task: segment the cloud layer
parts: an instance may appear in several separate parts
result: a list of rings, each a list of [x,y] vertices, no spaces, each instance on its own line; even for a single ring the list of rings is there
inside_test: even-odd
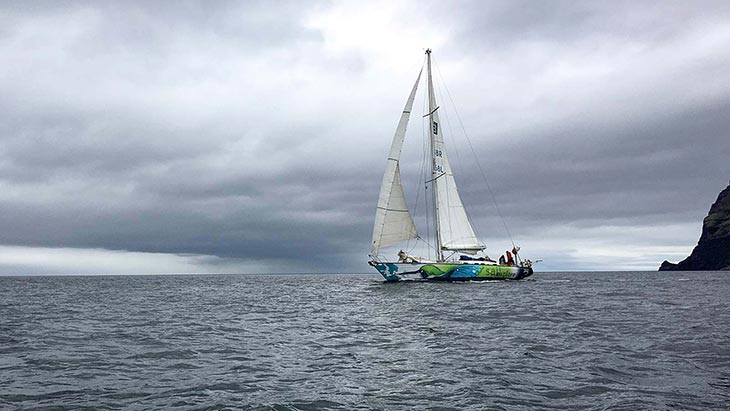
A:
[[[545,269],[647,269],[689,253],[700,232],[700,221],[730,175],[730,7],[724,2],[521,3],[476,1],[452,3],[315,3],[309,2],[102,4],[95,2],[9,2],[0,8],[0,201],[0,273],[120,272],[119,259],[145,262],[136,269],[151,272],[365,272],[373,214],[388,145],[404,100],[421,64],[423,47],[434,47],[444,103],[452,96],[470,139],[459,138],[459,119],[453,111],[448,119],[450,152],[465,203],[492,253],[498,254],[509,242],[478,169],[470,162],[473,146],[513,234],[529,256],[545,259]],[[403,164],[404,182],[418,181],[422,127],[414,115]],[[107,253],[108,258],[87,258],[87,265],[58,263],[82,259],[90,253]],[[55,255],[57,262],[29,259],[19,255]]]

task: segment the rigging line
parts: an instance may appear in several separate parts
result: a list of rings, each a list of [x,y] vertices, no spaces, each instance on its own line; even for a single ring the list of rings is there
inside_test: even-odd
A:
[[[421,240],[422,241],[426,244],[428,249],[434,248],[436,247],[431,244],[425,239],[419,236],[418,238],[417,236],[417,240]],[[430,260],[430,257],[429,258]]]
[[[423,181],[426,171],[426,155],[428,150],[425,139],[423,138],[425,131],[423,128],[423,119],[421,118],[419,122],[420,123],[421,139],[421,149],[420,164],[415,187],[416,187],[417,199],[420,203],[421,193],[424,189],[421,185],[421,181]],[[428,233],[428,207],[426,195],[424,192],[423,199],[424,207],[426,215],[425,214],[426,224],[426,233]],[[415,249],[419,239],[423,240],[420,233],[416,239],[416,243],[411,250]],[[426,96],[426,91],[424,86],[421,96]],[[419,100],[419,104],[426,99],[424,98]],[[429,243],[424,240],[425,245]],[[424,59],[424,65],[425,63],[425,57]],[[414,210],[414,216],[416,214]]]
[[[421,118],[422,144],[422,165],[423,165],[421,177],[423,182],[427,179],[429,173],[427,164],[429,157],[429,151],[430,144],[426,135],[426,122],[429,121],[428,127],[430,127],[430,121],[423,117]],[[426,232],[427,239],[431,234],[431,230],[429,214],[430,208],[428,205],[428,197],[427,192],[428,188],[428,184],[424,183],[422,187],[419,183],[419,192],[422,188],[424,191],[424,207],[426,211],[425,214]],[[423,96],[423,112],[428,111],[428,91],[424,91]],[[431,260],[432,247],[429,241],[424,241],[427,245],[428,259]]]
[[[421,117],[429,117],[437,111],[440,107],[441,106],[437,106],[437,107],[432,110],[432,111],[427,114],[426,114]]]
[[[469,146],[474,157],[478,168],[493,200],[496,209],[510,240],[511,244],[516,248],[513,238],[502,213],[495,195],[489,183],[485,173],[479,161],[470,139],[467,133],[460,115],[452,98],[448,88],[444,81],[444,87],[451,103],[460,125],[463,131]],[[434,60],[434,65],[439,76],[443,77],[438,66]]]
[[[451,119],[449,116],[449,110],[444,110],[444,114],[447,126],[453,142],[454,153],[456,154],[456,162],[458,163],[459,171],[459,175],[465,176],[464,167],[464,162],[461,161],[461,157],[459,154],[459,145],[456,140],[456,135],[451,126]],[[466,206],[462,202],[462,207],[464,210],[464,214],[476,237],[476,241],[479,242],[479,237],[481,237],[478,227],[466,211]],[[436,68],[439,81],[437,91],[442,101],[445,101],[440,85],[443,85],[446,89],[446,81],[437,66]],[[464,240],[468,238],[461,236],[459,240]],[[436,65],[436,61],[434,58],[434,65]],[[452,174],[452,178],[457,179]],[[455,106],[453,110],[456,110]]]
[[[434,190],[436,190],[436,184],[429,179],[433,176],[433,154],[432,156],[433,147],[431,144],[431,116],[421,118],[421,125],[423,132],[423,157],[425,164],[423,175],[424,203],[426,203],[426,226],[427,238],[431,241],[426,241],[428,248],[428,258],[431,259],[431,252],[434,253],[433,259],[438,261],[439,255],[439,246],[437,237],[433,235],[435,230],[438,229],[437,224],[437,218],[434,194]],[[423,113],[429,112],[430,102],[430,93],[425,92],[423,102]],[[429,188],[431,191],[430,196],[428,192]],[[430,205],[427,201],[431,201]]]
[[[418,190],[416,190],[417,195],[416,200],[414,204],[414,209],[412,214],[411,212],[411,221],[415,224],[413,220],[413,216],[416,212],[418,204],[418,194],[421,192]],[[426,60],[424,56],[419,72],[419,76],[418,79],[420,84],[421,74],[425,65]],[[409,238],[406,242],[406,248],[409,248],[411,243],[412,238]],[[398,159],[398,170],[400,174],[400,162]],[[410,115],[413,110],[411,106],[409,113],[409,121],[410,119]],[[416,230],[416,235],[418,235],[417,228]],[[414,247],[417,242],[418,241],[414,242]],[[404,135],[404,141],[406,136]],[[403,146],[401,146],[402,151]],[[405,200],[405,193],[404,198]]]
[[[416,190],[416,198],[413,204],[413,210],[411,218],[412,220],[417,213],[420,200],[420,184],[416,184],[417,189]],[[421,170],[417,176],[416,175],[417,182],[420,182],[423,167],[423,161],[421,161]],[[418,237],[418,233],[412,249],[416,247]],[[410,248],[410,243],[412,239],[409,239],[406,246]],[[415,231],[418,232],[418,230]],[[415,220],[414,223],[415,225]]]
[[[423,143],[423,139],[421,139],[422,143],[422,155],[420,168],[419,173],[416,177],[416,182],[417,184],[413,187],[416,187],[416,199],[414,205],[412,216],[412,220],[417,213],[420,197],[421,190],[420,181],[423,175],[425,167],[425,153],[426,149]],[[416,246],[418,242],[419,235],[417,234],[416,240],[413,245],[414,246],[410,248],[409,252],[413,250]],[[409,247],[410,245],[410,238],[406,246]],[[421,124],[422,133],[423,135],[423,124]],[[424,66],[425,64],[425,58],[424,60]],[[426,95],[423,92],[422,95]],[[423,68],[422,64],[421,71]]]
[[[443,172],[441,174],[436,177],[430,179],[426,181],[424,182],[427,183],[435,181],[446,174],[447,173]],[[428,177],[423,177],[426,178]]]
[[[452,130],[450,118],[447,110],[444,110],[444,114],[446,123],[453,142],[453,146],[459,168],[459,175],[465,176],[463,165],[459,155],[458,144],[455,139],[456,135]],[[444,101],[440,86],[442,85],[446,87],[445,79],[437,69],[438,78],[436,90],[441,100]],[[465,215],[474,232],[474,233],[477,238],[477,242],[480,235],[479,230],[473,222],[468,213],[464,212]],[[466,206],[462,203],[462,207],[466,212]],[[452,170],[452,177],[455,182],[455,178],[453,175],[453,168]],[[464,240],[466,238],[461,237],[460,240]],[[435,66],[435,59],[433,59],[434,63]],[[452,236],[453,238],[453,231]]]
[[[444,196],[446,212],[446,218],[448,226],[449,232],[450,242],[453,243],[454,239],[454,232],[453,227],[451,223],[452,222],[450,198],[448,194],[450,188],[448,178],[444,179],[443,178],[443,182],[439,182],[435,181],[441,176],[446,175],[445,168],[442,174],[432,179],[433,183],[438,185],[443,184],[444,187],[447,194]],[[446,156],[446,146],[445,137],[443,133],[443,127],[439,127],[441,128],[441,136],[440,138],[443,142],[441,150],[443,151],[443,155]],[[434,91],[437,96],[441,98],[440,85],[437,78],[434,87]],[[443,221],[439,220],[439,227],[443,227]],[[448,114],[445,113],[446,120],[448,125]],[[442,237],[442,240],[440,246],[442,247],[444,242]],[[439,207],[439,212],[441,212],[441,207]],[[435,155],[432,152],[431,155]],[[434,100],[436,97],[434,95]],[[434,112],[436,111],[434,108]],[[453,172],[452,177],[453,179]]]
[[[450,118],[447,109],[442,112],[444,113],[445,121],[452,139],[454,152],[457,158],[457,162],[459,166],[459,174],[463,176],[465,175],[464,173],[463,164],[460,158],[458,147],[458,144],[455,139],[456,135],[453,131],[451,124]],[[441,89],[437,86],[437,90],[439,97],[443,100],[443,94],[441,93]],[[445,81],[441,78],[442,84]],[[437,83],[440,87],[441,83]]]

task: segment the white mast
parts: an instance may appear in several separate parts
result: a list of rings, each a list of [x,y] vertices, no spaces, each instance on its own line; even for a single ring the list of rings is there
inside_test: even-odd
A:
[[[432,185],[435,222],[435,236],[439,261],[443,261],[443,250],[473,254],[485,248],[477,238],[467,216],[458,192],[452,171],[447,156],[439,122],[438,109],[434,93],[431,68],[431,49],[426,49],[429,103],[428,108],[430,143],[432,159],[431,187]]]
[[[429,146],[433,159],[431,163],[431,176],[432,200],[434,211],[434,216],[435,222],[434,226],[436,250],[437,254],[437,261],[443,260],[443,256],[441,248],[441,243],[439,229],[439,220],[438,203],[436,191],[436,180],[440,171],[436,172],[437,168],[435,152],[435,136],[434,132],[438,133],[438,115],[435,113],[438,108],[435,103],[435,98],[433,88],[431,65],[431,49],[426,49],[427,61],[427,78],[428,102],[429,132]]]

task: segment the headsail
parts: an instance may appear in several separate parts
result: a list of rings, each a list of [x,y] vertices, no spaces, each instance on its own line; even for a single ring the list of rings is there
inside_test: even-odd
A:
[[[459,195],[451,168],[447,157],[435,98],[431,73],[431,58],[429,49],[428,53],[428,85],[429,103],[430,135],[432,154],[432,177],[434,197],[436,212],[436,234],[439,250],[450,250],[473,254],[486,247],[478,240],[470,223]]]
[[[392,142],[386,167],[381,186],[373,230],[371,255],[376,256],[380,247],[390,245],[400,241],[416,238],[418,235],[413,219],[407,206],[400,178],[399,165],[399,160],[413,103],[421,75],[421,71],[412,89],[401,116]]]

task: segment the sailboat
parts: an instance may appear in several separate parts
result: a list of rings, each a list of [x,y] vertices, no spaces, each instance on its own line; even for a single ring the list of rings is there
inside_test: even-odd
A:
[[[531,260],[522,260],[519,255],[519,248],[513,244],[512,253],[507,252],[508,259],[497,262],[487,256],[475,257],[487,248],[477,237],[461,200],[447,155],[439,119],[439,110],[434,93],[431,65],[431,49],[426,49],[426,56],[428,109],[424,118],[428,119],[430,171],[425,187],[431,191],[431,205],[433,220],[433,235],[435,258],[427,259],[413,256],[401,250],[397,259],[387,259],[380,255],[381,248],[402,242],[420,238],[410,210],[407,205],[400,175],[400,159],[408,123],[423,69],[419,73],[401,114],[390,149],[382,182],[375,216],[369,265],[373,266],[388,282],[410,279],[440,281],[519,280],[533,275]]]

